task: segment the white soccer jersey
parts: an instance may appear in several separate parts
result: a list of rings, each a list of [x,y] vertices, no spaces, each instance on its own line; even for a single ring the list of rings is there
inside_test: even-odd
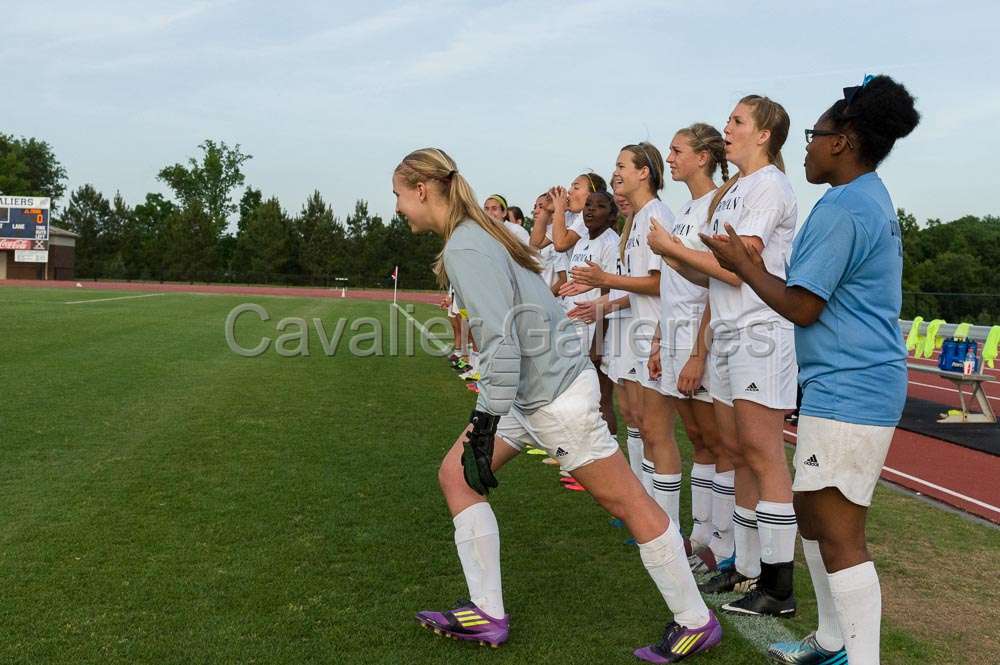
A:
[[[659,199],[653,198],[634,216],[631,230],[626,244],[624,260],[626,275],[633,277],[644,277],[661,270],[662,262],[660,257],[652,252],[647,241],[650,219],[655,219],[662,227],[672,228],[674,217],[668,206]],[[654,325],[660,318],[660,297],[629,292],[630,305],[632,316]]]
[[[590,237],[584,221],[582,212],[575,212],[567,211],[565,215],[565,226],[567,231],[574,231],[582,239]],[[550,242],[553,240],[551,223],[546,230],[546,237]],[[568,254],[571,250],[567,250]]]
[[[795,196],[787,176],[774,165],[769,165],[738,180],[722,199],[716,209],[711,224],[712,234],[726,234],[724,224],[729,223],[739,236],[758,236],[764,244],[762,255],[769,273],[784,279],[785,267],[793,240],[797,216],[797,205]],[[773,322],[785,328],[793,325],[766,305],[748,285],[734,287],[715,279],[710,279],[710,298],[713,325],[720,321],[742,329],[753,323]]]
[[[530,245],[530,234],[524,227],[519,224],[508,221],[504,221],[505,227],[522,243],[526,245]]]
[[[589,262],[597,263],[605,272],[614,272],[616,268],[616,260],[618,256],[618,248],[619,236],[613,229],[606,229],[598,238],[591,239],[588,231],[585,230],[586,235],[578,241],[570,254],[569,269],[585,265]],[[569,309],[574,303],[598,299],[602,292],[598,287],[579,295],[567,297],[566,304]]]
[[[566,257],[564,252],[557,252],[552,244],[548,244],[540,252],[543,270],[541,275],[546,284],[552,286],[555,282],[558,272],[566,271]]]
[[[665,347],[672,349],[693,349],[695,340],[694,333],[698,328],[708,300],[708,289],[692,283],[663,262],[660,275],[661,325],[661,338]],[[697,233],[707,233],[709,227],[707,215],[714,191],[685,204],[673,224],[672,233],[683,241],[688,246],[707,251]]]
[[[610,313],[604,317],[608,319],[617,318],[626,318],[631,316],[631,309],[627,306]],[[615,249],[615,267],[614,274],[621,276],[625,274],[624,263],[620,255],[618,248]],[[627,291],[616,289],[611,289],[609,293],[609,303],[629,295]]]

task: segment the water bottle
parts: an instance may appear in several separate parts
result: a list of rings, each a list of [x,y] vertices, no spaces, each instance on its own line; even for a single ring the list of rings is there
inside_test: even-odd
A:
[[[970,375],[975,372],[976,362],[976,353],[974,347],[970,345],[966,354],[963,367],[963,375]]]

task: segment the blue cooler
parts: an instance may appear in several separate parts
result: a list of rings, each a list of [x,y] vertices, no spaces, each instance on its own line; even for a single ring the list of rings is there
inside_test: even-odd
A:
[[[973,372],[979,373],[981,360],[978,355],[978,345],[976,341],[970,340],[946,339],[943,343],[939,358],[939,366],[940,370],[963,373],[964,369],[964,364],[967,356],[971,352],[975,359],[975,366]]]

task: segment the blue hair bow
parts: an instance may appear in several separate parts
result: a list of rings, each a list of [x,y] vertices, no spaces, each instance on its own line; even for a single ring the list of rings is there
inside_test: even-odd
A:
[[[848,106],[852,103],[857,96],[875,77],[873,74],[866,74],[860,86],[843,87],[844,98],[846,101]]]

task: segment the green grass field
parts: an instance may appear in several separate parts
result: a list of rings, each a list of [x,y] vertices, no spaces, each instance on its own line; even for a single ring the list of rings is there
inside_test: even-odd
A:
[[[272,348],[257,358],[240,357],[229,350],[223,333],[226,314],[239,303],[259,302],[272,317],[264,323],[247,314],[239,320],[237,340],[250,347],[286,316],[322,318],[329,333],[338,317],[389,317],[388,303],[186,294],[71,304],[65,302],[133,295],[111,292],[0,288],[0,325],[6,351],[0,361],[5,406],[0,414],[0,663],[366,663],[630,663],[632,648],[657,638],[668,615],[627,538],[586,495],[560,489],[553,468],[525,455],[505,469],[493,502],[502,528],[505,600],[514,621],[511,642],[497,651],[441,640],[415,626],[414,610],[445,607],[466,594],[453,546],[450,520],[436,486],[437,462],[465,424],[474,399],[443,360],[419,352],[413,357],[351,357],[344,343],[335,357],[326,356],[313,335],[309,357],[281,357]],[[1000,555],[1000,532],[880,487],[872,513],[871,537],[885,595],[884,663],[990,663],[998,651],[995,571]],[[777,628],[768,623],[737,626],[724,617],[727,633],[722,647],[692,663],[764,663],[756,642],[783,628],[801,637],[814,625],[815,607],[806,570],[796,571],[800,616]],[[416,306],[418,319],[438,315],[435,307]]]

